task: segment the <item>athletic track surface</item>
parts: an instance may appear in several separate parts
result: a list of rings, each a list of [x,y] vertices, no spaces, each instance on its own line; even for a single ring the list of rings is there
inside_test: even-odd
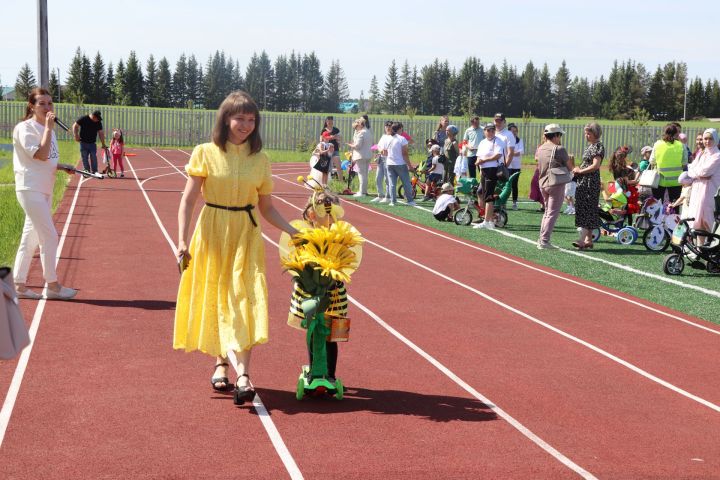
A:
[[[58,231],[63,233],[59,265],[62,283],[81,289],[74,302],[21,301],[24,314],[35,330],[34,344],[17,360],[0,363],[0,387],[4,401],[0,415],[0,479],[240,478],[428,478],[559,479],[563,478],[676,479],[720,478],[720,327],[656,305],[453,237],[352,202],[343,202],[347,217],[367,238],[362,264],[349,287],[353,325],[350,343],[340,345],[338,375],[348,387],[344,401],[313,398],[295,401],[294,388],[300,365],[306,361],[304,335],[286,325],[291,278],[280,269],[275,243],[280,233],[264,221],[271,317],[270,342],[255,349],[251,372],[258,394],[253,405],[234,407],[231,396],[210,389],[213,359],[172,350],[172,325],[178,277],[173,250],[187,151],[147,149],[127,159],[126,179],[73,180],[56,215]],[[297,218],[308,194],[294,179],[307,171],[305,165],[275,164],[275,204],[286,218]],[[40,289],[40,266],[36,259],[31,284]]]

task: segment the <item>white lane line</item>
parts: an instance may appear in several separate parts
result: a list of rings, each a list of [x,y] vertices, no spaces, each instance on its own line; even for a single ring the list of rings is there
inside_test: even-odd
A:
[[[158,170],[171,168],[173,167],[167,166],[163,166],[159,167],[154,167],[136,168],[136,170],[137,172],[150,170]],[[126,160],[129,157],[125,157]]]
[[[175,172],[171,172],[171,173],[156,175],[145,179],[140,183],[144,185],[145,182],[159,178],[166,176],[176,175],[179,173]]]
[[[275,448],[283,463],[288,471],[291,479],[299,480],[304,478],[295,461],[284,442],[281,435],[277,429],[267,409],[261,399],[260,395],[257,392],[253,400],[253,405]],[[236,372],[239,376],[239,370],[237,364],[237,359],[234,351],[229,351],[228,357]]]
[[[494,304],[564,337],[589,349],[664,387],[713,410],[720,413],[720,406],[678,387],[646,371],[635,365],[612,354],[605,350],[566,332],[510,305],[498,300],[492,296],[440,272],[395,251],[385,247],[364,237],[366,243],[370,244],[386,252],[430,273],[473,293]],[[277,199],[299,210],[297,206],[281,198]]]
[[[495,404],[492,400],[483,395],[445,366],[384,321],[376,314],[353,297],[348,295],[349,300],[390,333],[426,360],[455,383],[471,395],[480,401],[532,442],[548,453],[554,458],[581,476],[586,479],[596,479],[596,477],[575,463],[526,427],[520,422]],[[266,241],[278,248],[280,246],[264,233],[263,236]],[[301,209],[283,200],[279,199],[300,211]]]
[[[292,479],[302,479],[303,477],[297,465],[284,442],[262,401],[260,395],[256,393],[253,403],[259,418],[279,456]],[[166,229],[157,212],[134,171],[132,164],[128,161],[136,180],[157,223],[169,244],[174,260],[176,247]],[[228,357],[232,359],[233,366],[237,372],[237,361],[234,352],[228,352]],[[180,174],[186,177],[184,172],[177,170]],[[155,153],[166,161],[161,155],[156,152]]]
[[[180,173],[187,178],[187,177],[186,173],[177,166],[175,165],[162,155],[159,153],[154,149],[150,148],[150,150],[162,159],[178,172]],[[191,155],[186,152],[182,152],[189,155]]]
[[[29,330],[30,344],[23,350],[19,359],[1,410],[0,411],[0,448],[2,445],[17,398],[35,341],[47,300],[44,297],[38,301]],[[78,183],[60,238],[55,261],[56,267],[59,262],[70,225],[81,187],[85,180],[82,176]]]

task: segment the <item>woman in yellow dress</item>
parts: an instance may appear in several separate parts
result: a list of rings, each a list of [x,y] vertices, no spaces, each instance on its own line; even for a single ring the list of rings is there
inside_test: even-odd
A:
[[[199,350],[216,358],[215,371],[211,383],[214,390],[229,390],[227,352],[237,351],[238,376],[235,386],[235,404],[241,404],[252,399],[255,393],[249,382],[250,353],[253,346],[268,342],[268,298],[265,275],[265,253],[257,211],[272,225],[293,235],[298,232],[276,210],[271,201],[272,182],[270,161],[263,151],[259,130],[260,113],[253,99],[246,92],[233,92],[223,102],[218,111],[211,142],[196,146],[186,168],[188,178],[179,207],[177,256],[189,261],[180,281],[174,327],[174,348],[189,351]],[[197,198],[201,193],[205,202],[188,247],[189,226]]]

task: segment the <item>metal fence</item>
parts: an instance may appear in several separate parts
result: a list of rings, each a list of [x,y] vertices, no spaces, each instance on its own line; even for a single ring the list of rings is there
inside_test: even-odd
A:
[[[69,125],[77,118],[96,109],[101,110],[106,133],[118,127],[123,129],[127,143],[144,146],[186,147],[209,141],[216,112],[207,110],[169,109],[138,107],[55,104],[55,110],[59,118]],[[262,117],[261,134],[265,148],[280,150],[311,150],[319,138],[325,116],[316,114],[265,112]],[[634,149],[633,157],[637,158],[642,145],[651,145],[661,135],[661,126],[642,127],[619,125],[604,125],[602,140],[609,152],[620,145],[631,145]],[[0,137],[9,138],[15,125],[24,116],[25,102],[0,101]],[[437,120],[402,117],[405,129],[416,141],[419,148],[423,147],[425,139],[431,137],[438,125]],[[579,158],[586,146],[582,125],[561,124],[566,133],[563,142],[569,152]],[[541,139],[544,124],[536,122],[519,123],[519,136],[524,139],[526,154],[532,154]],[[344,141],[352,141],[352,116],[335,116],[335,124],[344,136]],[[382,135],[384,122],[394,118],[387,115],[373,115],[370,120],[376,141]],[[469,125],[465,119],[453,122],[459,129],[459,140]],[[59,138],[67,136],[61,132]]]

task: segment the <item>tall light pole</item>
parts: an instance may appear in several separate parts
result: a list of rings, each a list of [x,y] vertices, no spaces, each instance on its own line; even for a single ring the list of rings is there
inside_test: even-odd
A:
[[[688,90],[687,83],[687,79],[686,77],[684,84],[684,97],[683,116],[682,121],[686,121],[687,115],[686,116],[687,106],[687,94]]]
[[[37,4],[38,6],[38,67],[39,83],[42,88],[49,88],[48,33],[47,4],[47,0],[38,0]]]
[[[58,89],[58,103],[61,103],[61,86],[60,75],[60,71],[59,67],[57,67],[57,71]]]

